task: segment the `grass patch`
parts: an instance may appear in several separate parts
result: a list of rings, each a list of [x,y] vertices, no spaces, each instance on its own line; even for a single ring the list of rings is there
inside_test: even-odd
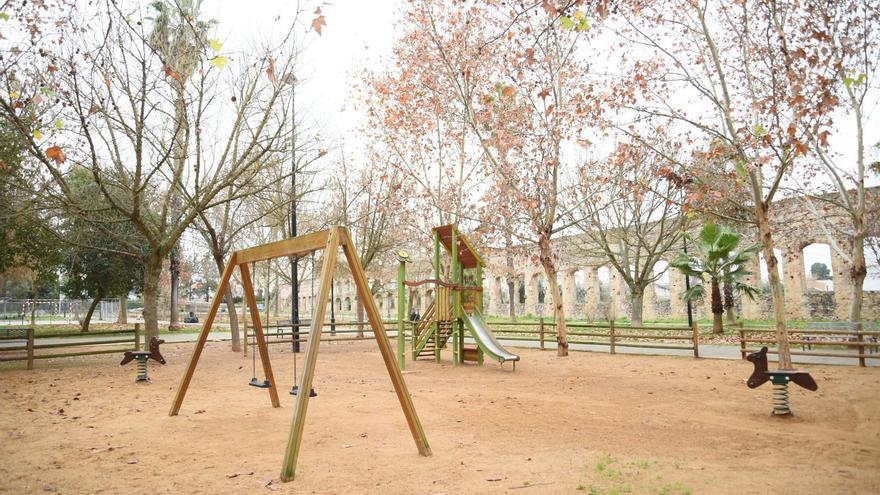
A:
[[[621,495],[635,493],[647,493],[661,495],[690,495],[693,491],[681,482],[667,482],[660,473],[661,465],[656,461],[645,459],[638,459],[626,461],[618,459],[608,453],[602,453],[585,466],[584,480],[576,485],[576,490],[593,495]]]

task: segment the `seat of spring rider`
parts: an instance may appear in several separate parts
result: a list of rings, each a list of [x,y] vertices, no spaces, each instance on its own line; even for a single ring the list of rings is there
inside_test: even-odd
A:
[[[809,372],[802,370],[776,370],[772,371],[768,370],[768,366],[767,355],[768,349],[765,345],[760,351],[748,355],[746,359],[754,364],[754,369],[752,374],[747,381],[748,388],[756,388],[766,382],[770,381],[775,384],[781,384],[790,381],[810,391],[816,391],[819,387]]]

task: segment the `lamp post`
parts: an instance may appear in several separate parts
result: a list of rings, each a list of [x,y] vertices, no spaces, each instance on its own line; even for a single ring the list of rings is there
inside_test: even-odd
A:
[[[687,308],[688,326],[693,328],[693,320],[692,303],[690,299],[686,299]],[[689,275],[685,274],[685,283],[686,291],[689,291],[691,287],[689,278],[690,279]],[[686,238],[683,236],[683,251],[685,255],[688,255]]]
[[[288,80],[291,85],[291,123],[292,127],[291,138],[291,198],[289,218],[289,236],[294,239],[297,235],[297,204],[296,177],[297,173],[296,154],[296,136],[295,91],[296,77],[291,73]],[[299,256],[291,256],[291,298],[292,306],[291,310],[292,340],[292,351],[296,353],[300,352],[301,345],[300,340],[300,331],[298,269]]]

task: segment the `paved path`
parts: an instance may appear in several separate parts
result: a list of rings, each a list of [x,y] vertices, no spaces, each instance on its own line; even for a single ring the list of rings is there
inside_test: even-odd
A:
[[[740,347],[732,345],[723,345],[703,344],[699,348],[701,358],[728,359],[741,360]],[[692,357],[694,353],[689,350],[652,348],[648,349],[624,347],[618,346],[617,354],[658,355]],[[795,363],[812,364],[857,365],[857,358],[849,358],[795,355],[793,359]],[[39,339],[40,344],[47,344],[79,342],[84,343],[109,339],[117,336],[79,336],[75,337]],[[188,333],[164,333],[160,336],[168,343],[180,343],[193,342],[198,338],[198,333]],[[517,340],[513,341],[501,338],[497,339],[509,348],[539,348],[539,342]],[[608,346],[603,346],[572,343],[570,350],[608,353]],[[218,331],[209,333],[208,340],[213,342],[230,341],[230,335],[228,331]],[[877,358],[867,358],[865,363],[869,366],[880,366],[880,353]],[[0,348],[10,346],[20,346],[22,341],[0,341]],[[545,342],[545,348],[549,350],[555,350],[556,346],[555,342]],[[776,356],[772,354],[767,356],[770,361],[776,361]],[[365,331],[365,337],[372,338],[374,334]],[[466,337],[465,342],[470,344],[474,343],[472,339]],[[276,337],[269,336],[270,344]],[[341,334],[340,337],[347,337],[347,334]],[[323,333],[326,337],[329,332]],[[119,338],[129,337],[126,335]]]

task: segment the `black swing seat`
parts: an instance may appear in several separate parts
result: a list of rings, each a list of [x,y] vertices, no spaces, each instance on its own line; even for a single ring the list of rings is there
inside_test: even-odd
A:
[[[247,385],[259,388],[271,388],[271,383],[267,380],[260,381],[255,377],[250,380],[249,384]]]
[[[299,392],[299,387],[298,385],[294,385],[289,393],[290,395],[297,396]],[[317,397],[317,393],[315,392],[314,388],[312,388],[309,393],[309,397]]]

